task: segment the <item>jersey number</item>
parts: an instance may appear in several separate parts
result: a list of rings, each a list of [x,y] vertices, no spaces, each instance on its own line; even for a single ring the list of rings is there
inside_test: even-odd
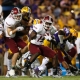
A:
[[[43,36],[40,36],[37,41],[39,42],[43,42],[44,39]]]

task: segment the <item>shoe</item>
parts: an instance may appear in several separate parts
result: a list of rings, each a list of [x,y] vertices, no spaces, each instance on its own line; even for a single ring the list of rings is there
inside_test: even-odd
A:
[[[41,72],[37,67],[35,70],[34,68],[34,77],[39,78],[41,78],[40,73],[41,75],[40,71]]]
[[[58,73],[57,74],[61,76],[62,75],[62,71],[59,67],[58,69]]]
[[[9,75],[12,77],[16,76],[15,75],[15,70],[12,69],[9,71]]]
[[[25,66],[24,68],[21,69],[22,75],[23,76],[28,76],[26,74],[28,70]]]
[[[74,71],[74,73],[72,73],[76,76],[79,75],[79,71]]]
[[[29,69],[29,72],[31,77],[35,77],[34,74],[35,74],[34,69]]]
[[[62,76],[55,74],[57,75],[52,75],[53,78],[64,78]]]
[[[80,76],[80,70],[79,68],[78,73]]]
[[[66,76],[74,76],[74,74],[70,72],[68,72],[67,71]]]
[[[23,70],[21,76],[26,76],[26,72],[24,71]]]
[[[10,77],[9,72],[8,70],[5,77]]]

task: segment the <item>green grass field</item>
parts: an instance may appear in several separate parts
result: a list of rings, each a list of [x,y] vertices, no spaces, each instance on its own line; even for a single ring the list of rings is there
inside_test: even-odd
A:
[[[65,76],[62,78],[57,78],[47,77],[37,78],[25,77],[18,77],[20,76],[13,78],[15,77],[11,77],[7,78],[3,76],[0,76],[0,80],[80,80],[80,76]]]

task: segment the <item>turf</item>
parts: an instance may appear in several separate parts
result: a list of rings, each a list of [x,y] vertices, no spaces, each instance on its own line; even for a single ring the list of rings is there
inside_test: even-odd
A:
[[[13,78],[15,77],[11,77],[7,78],[3,76],[0,76],[0,80],[80,80],[80,76],[65,76],[62,78],[55,78],[49,77],[37,78],[25,77],[20,77],[20,76]]]

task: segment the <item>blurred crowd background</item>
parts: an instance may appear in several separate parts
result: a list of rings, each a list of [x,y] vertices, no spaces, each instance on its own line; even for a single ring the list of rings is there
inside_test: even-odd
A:
[[[63,28],[65,26],[69,26],[74,28],[78,30],[80,30],[80,0],[0,0],[0,3],[3,7],[4,19],[9,13],[11,8],[14,6],[22,7],[26,5],[30,7],[32,11],[32,16],[35,18],[42,18],[46,15],[48,14],[52,16],[56,27],[59,28]]]

